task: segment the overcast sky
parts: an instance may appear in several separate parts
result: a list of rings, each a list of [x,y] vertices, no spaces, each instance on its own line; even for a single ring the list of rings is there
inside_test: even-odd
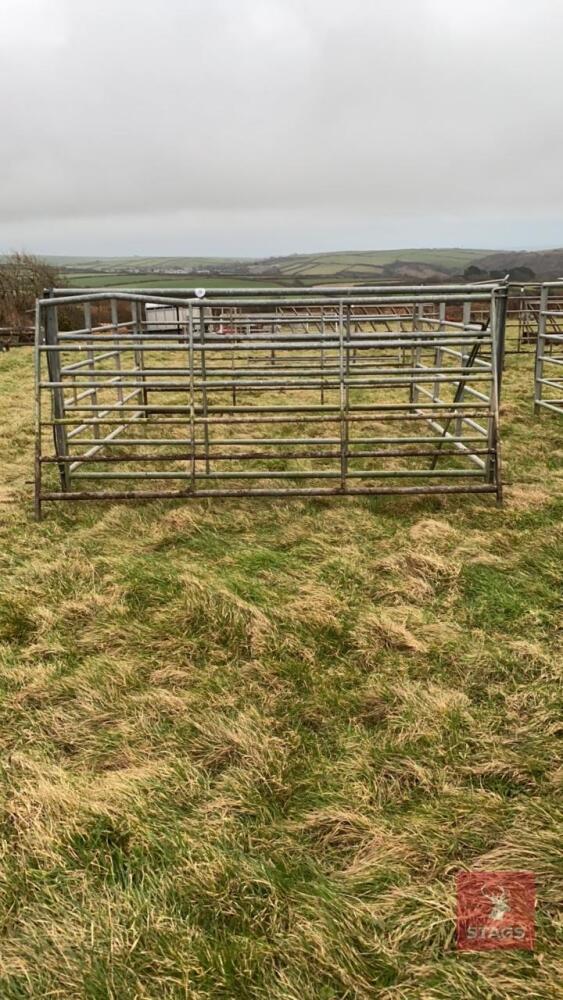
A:
[[[0,0],[0,251],[23,247],[34,252],[74,254],[218,254],[262,255],[302,251],[423,246],[538,247],[563,246],[563,0]]]

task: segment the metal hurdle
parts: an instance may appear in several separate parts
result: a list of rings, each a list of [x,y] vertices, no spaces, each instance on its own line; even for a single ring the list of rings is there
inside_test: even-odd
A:
[[[535,369],[534,413],[538,416],[544,409],[563,415],[563,281],[547,282],[542,285],[540,298],[538,334],[536,348]]]
[[[504,343],[507,285],[381,287],[287,291],[218,290],[197,298],[192,291],[68,291],[56,288],[37,302],[35,366],[36,398],[35,510],[39,518],[44,501],[230,497],[339,496],[369,494],[493,493],[502,498],[498,410]],[[79,330],[59,331],[58,313],[68,305],[81,305],[85,319]],[[147,314],[146,305],[155,302],[175,309],[173,329],[159,327]]]

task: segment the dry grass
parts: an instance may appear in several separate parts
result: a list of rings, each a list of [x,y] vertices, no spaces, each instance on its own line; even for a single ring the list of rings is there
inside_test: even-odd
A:
[[[0,995],[3,1000],[44,997],[60,1000],[165,1000],[214,998],[260,1000],[470,1000],[558,997],[563,979],[558,943],[561,864],[558,800],[562,771],[558,755],[561,640],[561,421],[551,416],[531,420],[529,364],[512,361],[507,374],[504,461],[509,485],[503,510],[489,498],[313,500],[52,507],[42,525],[33,524],[29,499],[32,443],[30,354],[15,351],[0,357],[0,420],[16,462],[4,450],[1,469],[0,544],[1,824],[0,873]],[[454,876],[462,868],[523,868],[536,871],[539,891],[537,953],[457,954],[454,939]]]

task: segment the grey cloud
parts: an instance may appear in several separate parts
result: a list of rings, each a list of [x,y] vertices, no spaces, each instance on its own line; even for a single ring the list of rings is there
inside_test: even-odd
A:
[[[443,0],[291,0],[97,0],[2,0],[0,19],[0,248],[22,245],[47,252],[262,253],[333,248],[452,244],[500,246],[560,244],[563,206],[560,178],[563,138],[561,125],[563,66],[559,54],[563,25],[563,5],[557,0],[474,0],[470,5]]]

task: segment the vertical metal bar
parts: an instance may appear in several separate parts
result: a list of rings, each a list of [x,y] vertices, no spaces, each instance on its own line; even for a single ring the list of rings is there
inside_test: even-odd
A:
[[[200,330],[201,352],[202,402],[203,415],[205,419],[204,426],[204,441],[205,461],[206,475],[209,475],[210,470],[209,451],[209,430],[207,421],[208,411],[207,376],[205,350],[205,308],[202,304],[200,307]]]
[[[464,333],[468,332],[471,320],[471,302],[464,302],[462,315],[463,329]],[[455,421],[455,432],[456,436],[461,437],[463,432],[463,418],[461,410]],[[469,362],[470,352],[465,354],[462,346],[460,350],[460,367],[465,368]],[[463,402],[465,394],[466,379],[463,375],[459,384],[459,402]]]
[[[233,405],[236,405],[237,399],[236,384],[235,373],[236,369],[235,360],[235,351],[231,351],[231,362],[232,384],[232,401]],[[238,338],[238,332],[235,327],[235,338]]]
[[[276,361],[275,348],[272,348],[270,357],[271,361],[271,365],[274,366]],[[271,331],[270,333],[272,342],[274,342],[275,334],[275,324],[274,320],[271,324]]]
[[[321,405],[324,405],[325,398],[324,375],[324,368],[325,350],[324,346],[325,326],[324,307],[321,307],[321,337],[320,356],[321,378],[320,399]]]
[[[508,287],[505,286],[492,295],[496,296],[497,314],[497,358],[498,388],[499,396],[502,388],[502,381],[505,363],[505,350],[506,328],[508,292]]]
[[[41,355],[40,346],[44,340],[42,333],[42,313],[41,308],[37,302],[35,312],[35,337],[34,360],[34,374],[35,378],[34,393],[35,457],[35,478],[34,509],[35,521],[41,521],[42,470],[42,432],[41,409]]]
[[[92,305],[88,302],[84,304],[84,325],[92,336]],[[89,362],[87,372],[95,372],[95,352],[90,346],[86,351],[86,355]],[[94,411],[94,419],[93,430],[95,437],[100,438],[100,428],[99,421],[96,416],[97,411]],[[97,407],[98,399],[97,390],[93,387],[89,392],[90,402]],[[94,381],[93,375],[90,381]]]
[[[111,305],[111,316],[115,337],[113,344],[116,350],[116,355],[115,359],[116,365],[116,369],[121,370],[121,352],[118,338],[119,336],[118,321],[119,323],[117,301],[112,298]],[[123,389],[120,378],[117,384],[117,398],[120,403],[123,403]]]
[[[446,312],[446,302],[440,302],[438,316],[439,320],[438,331],[439,334],[443,334],[445,326]],[[437,346],[435,352],[434,364],[436,369],[440,370],[442,367],[443,354],[441,346]],[[441,385],[439,376],[436,377],[433,388],[433,399],[435,403],[440,401]]]
[[[49,381],[57,384],[51,390],[52,408],[54,421],[53,432],[55,451],[57,458],[66,459],[69,455],[66,425],[57,422],[65,419],[65,404],[61,373],[61,357],[57,350],[47,350],[47,360]],[[46,306],[46,314],[45,337],[47,347],[58,347],[58,322],[56,300],[53,299],[53,306]],[[65,493],[70,489],[70,480],[69,463],[61,460],[59,467],[62,488]]]
[[[419,303],[414,307],[413,314],[413,332],[422,332],[422,321],[424,308],[423,303]],[[413,349],[412,353],[413,369],[420,368],[422,347],[418,339],[417,344]],[[413,370],[412,380],[410,390],[410,399],[413,404],[419,401],[419,390],[416,381],[416,374]]]
[[[523,296],[518,301],[518,316],[517,339],[517,353],[521,353],[523,344],[525,319],[526,300]]]
[[[499,343],[504,350],[504,340],[501,336],[501,329],[504,325],[507,310],[503,309],[498,297],[493,290],[491,294],[491,361],[492,377],[490,385],[490,408],[488,442],[489,454],[486,459],[485,478],[488,483],[496,485],[497,502],[502,504],[502,474],[499,423],[500,375],[502,369],[503,357],[499,350]]]
[[[143,331],[141,319],[141,304],[135,301],[131,303],[131,311],[133,326],[134,341],[138,339],[138,345],[134,349],[134,359],[136,371],[139,377],[140,386],[139,393],[143,408],[142,415],[145,419],[149,416],[146,408],[148,404],[148,397],[143,373],[144,363],[142,340]]]
[[[341,299],[339,305],[338,323],[339,335],[339,374],[340,396],[340,460],[341,474],[340,478],[342,491],[346,489],[347,463],[348,437],[347,404],[345,381],[344,333],[344,305]]]
[[[548,308],[549,294],[549,290],[546,285],[542,285],[540,297],[538,333],[536,344],[535,369],[534,415],[538,415],[541,411],[541,402],[543,394],[543,387],[542,383],[543,375],[545,348],[546,344],[545,338],[546,332],[546,313]]]
[[[192,489],[195,493],[196,485],[196,447],[195,424],[195,402],[194,379],[194,329],[193,306],[189,303],[188,310],[189,353],[188,362],[189,360],[190,412],[191,458],[191,477]]]

